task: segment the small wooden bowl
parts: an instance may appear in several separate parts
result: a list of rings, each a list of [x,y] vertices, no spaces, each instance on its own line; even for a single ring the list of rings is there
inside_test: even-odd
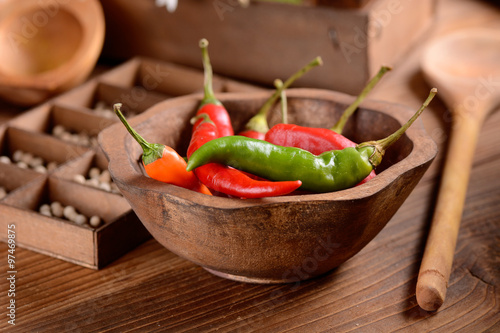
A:
[[[377,235],[395,213],[419,181],[436,155],[437,148],[420,123],[416,122],[399,141],[388,150],[376,177],[365,184],[347,190],[322,194],[309,194],[246,200],[204,195],[145,177],[139,163],[142,150],[120,123],[113,125],[100,133],[100,143],[109,160],[109,170],[114,180],[142,222],[157,241],[176,254],[201,266],[216,275],[239,281],[261,283],[278,283],[304,280],[326,273],[352,257]],[[160,103],[131,120],[131,124],[149,142],[162,143],[176,148],[181,154],[185,154],[191,131],[190,118],[195,114],[201,95],[189,95]],[[330,91],[311,89],[292,89],[288,91],[289,122],[308,126],[331,127],[348,104],[354,99],[350,96]],[[361,142],[384,137],[397,129],[410,118],[414,111],[398,105],[367,100],[346,125],[345,134],[356,142]],[[260,107],[269,96],[269,92],[252,93],[231,93],[217,95],[230,113],[235,130],[241,129],[246,122]],[[279,122],[280,113],[277,107],[269,117],[271,124]]]
[[[54,1],[43,2],[36,0],[8,0],[0,5],[0,98],[15,104],[26,106],[37,104],[56,94],[72,88],[84,81],[93,69],[102,49],[105,29],[104,15],[99,1],[95,0],[66,1],[62,2]]]

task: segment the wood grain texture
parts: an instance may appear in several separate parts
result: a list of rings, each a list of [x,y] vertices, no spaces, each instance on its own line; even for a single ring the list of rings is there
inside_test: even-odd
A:
[[[434,205],[449,129],[444,105],[435,100],[421,120],[442,149],[437,159],[405,203],[379,235],[359,253],[331,274],[302,284],[264,286],[238,283],[218,278],[171,253],[152,239],[99,272],[93,271],[23,249],[16,250],[18,277],[16,282],[17,326],[7,325],[5,304],[8,287],[5,282],[7,245],[0,242],[0,270],[3,280],[0,287],[0,330],[7,328],[13,332],[210,332],[395,332],[498,332],[500,328],[500,209],[500,172],[498,167],[500,159],[500,113],[498,109],[488,117],[479,137],[458,238],[446,301],[437,312],[426,312],[418,307],[415,297],[415,285]],[[372,96],[417,107],[429,90],[416,66],[418,56],[417,52],[412,54],[382,81]],[[455,26],[500,24],[498,12],[493,11],[482,2],[469,0],[447,0],[438,2],[439,23],[435,32],[444,32]]]

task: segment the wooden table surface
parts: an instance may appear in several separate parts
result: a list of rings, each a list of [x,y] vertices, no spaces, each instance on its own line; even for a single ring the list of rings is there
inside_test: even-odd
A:
[[[328,275],[314,280],[291,285],[259,285],[238,283],[213,276],[201,268],[171,253],[152,239],[100,271],[95,271],[20,248],[16,249],[17,278],[15,282],[16,326],[8,324],[7,244],[0,243],[2,281],[0,291],[0,330],[7,329],[20,332],[121,332],[129,331],[150,332],[202,332],[206,331],[271,332],[293,331],[298,332],[385,332],[394,331],[417,332],[500,332],[500,134],[500,112],[493,112],[483,127],[475,157],[446,300],[437,312],[427,312],[418,307],[415,296],[416,281],[435,202],[450,123],[448,110],[440,100],[435,100],[422,117],[425,127],[440,147],[440,153],[424,177],[398,212],[378,236],[353,258]],[[500,27],[500,10],[480,1],[444,0],[438,2],[435,26],[401,62],[396,65],[373,92],[371,97],[405,104],[417,108],[427,95],[429,89],[420,72],[418,64],[421,47],[430,39],[457,28],[477,26]],[[17,112],[2,107],[0,122],[15,116]]]

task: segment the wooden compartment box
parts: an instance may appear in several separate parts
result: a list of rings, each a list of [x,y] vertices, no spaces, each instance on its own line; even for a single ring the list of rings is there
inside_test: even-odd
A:
[[[174,13],[169,13],[164,6],[159,8],[154,1],[102,0],[107,28],[104,55],[113,58],[136,55],[148,56],[198,68],[202,66],[198,44],[199,39],[207,38],[210,44],[209,49],[213,67],[218,73],[238,79],[270,86],[276,78],[284,79],[317,56],[322,56],[325,65],[298,80],[295,86],[303,86],[330,89],[356,95],[382,65],[395,66],[421,35],[430,27],[434,14],[435,0],[342,0],[306,1],[304,5],[294,5],[251,1],[249,7],[242,7],[234,0],[216,0],[212,1],[182,0]]]
[[[6,242],[8,225],[15,224],[16,245],[93,269],[100,269],[151,237],[125,199],[113,185],[91,180],[90,173],[97,172],[106,179],[107,160],[95,140],[100,131],[119,120],[112,111],[112,104],[121,102],[126,116],[131,117],[168,98],[203,91],[203,71],[147,58],[133,58],[114,68],[101,74],[80,86],[21,114],[0,127],[0,156],[4,156],[0,166],[0,185],[7,192],[5,197],[0,198],[0,240]],[[96,215],[101,218],[102,224],[92,228],[88,223],[80,225],[63,218],[40,214],[40,206],[58,201],[63,206],[72,206],[80,213],[88,217]],[[214,92],[260,90],[261,88],[215,75],[214,80]],[[16,164],[14,156],[20,150],[42,159],[46,165],[51,161],[53,166],[45,172]],[[12,163],[5,163],[6,156]]]

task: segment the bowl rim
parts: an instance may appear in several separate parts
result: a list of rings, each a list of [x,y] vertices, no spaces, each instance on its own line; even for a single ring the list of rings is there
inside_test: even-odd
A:
[[[105,36],[105,24],[103,8],[100,2],[96,0],[81,0],[79,1],[66,1],[62,3],[58,3],[59,6],[58,11],[64,11],[73,16],[81,28],[81,41],[72,56],[64,63],[53,69],[31,75],[16,75],[6,74],[0,71],[0,85],[38,90],[57,91],[62,89],[66,89],[77,84],[86,78],[93,68],[102,50]],[[33,0],[25,1],[10,1],[3,5],[2,10],[4,13],[2,17],[8,16],[11,13],[23,13],[35,9],[43,11],[39,1]]]
[[[134,140],[119,121],[100,132],[98,138],[99,143],[109,162],[108,168],[113,179],[119,187],[135,188],[139,190],[155,192],[174,200],[183,200],[185,204],[199,205],[222,209],[231,209],[267,205],[273,205],[294,202],[320,202],[357,200],[370,197],[382,190],[405,173],[434,159],[437,154],[437,145],[427,133],[420,118],[405,133],[413,143],[413,147],[408,156],[386,169],[368,182],[352,188],[334,192],[299,195],[292,195],[254,199],[239,199],[211,196],[199,193],[173,185],[162,183],[137,173],[133,167],[130,156],[125,149],[127,140]],[[177,97],[160,102],[142,113],[129,119],[129,123],[135,127],[157,113],[165,112],[170,108],[184,106],[189,102],[195,109],[203,97],[201,93]],[[324,99],[348,105],[354,100],[354,96],[329,90],[310,88],[293,88],[287,90],[287,98]],[[367,99],[362,103],[361,108],[383,113],[392,117],[402,125],[411,117],[415,111],[401,104]],[[269,91],[225,93],[216,94],[217,98],[223,103],[228,100],[238,100],[265,99],[269,97]]]

